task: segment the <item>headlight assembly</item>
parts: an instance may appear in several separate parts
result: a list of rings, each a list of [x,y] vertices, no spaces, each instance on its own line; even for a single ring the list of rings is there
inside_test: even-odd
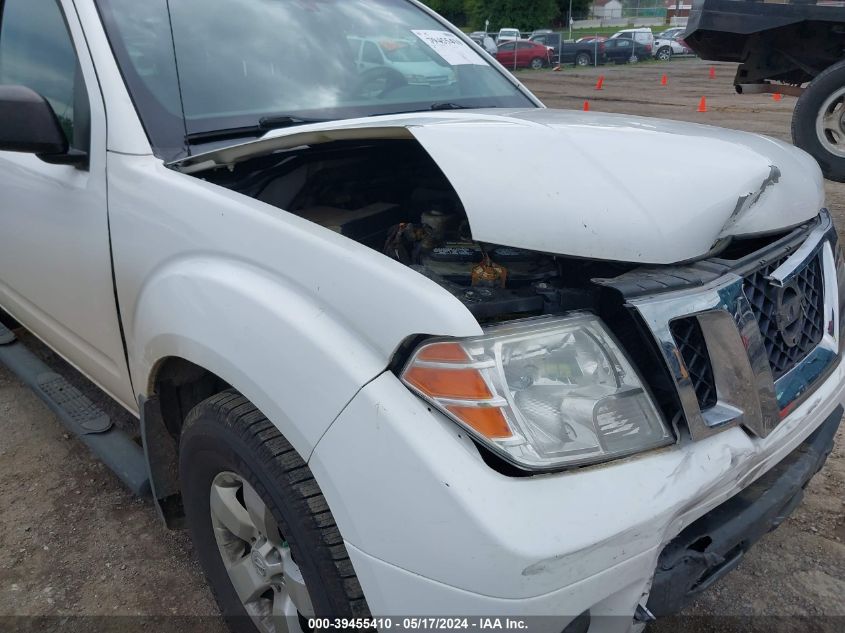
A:
[[[599,462],[670,444],[674,439],[632,365],[598,318],[587,313],[563,317],[542,317],[491,327],[482,336],[464,339],[432,340],[419,346],[401,374],[402,382],[469,431],[477,439],[509,461],[527,470],[548,470]]]

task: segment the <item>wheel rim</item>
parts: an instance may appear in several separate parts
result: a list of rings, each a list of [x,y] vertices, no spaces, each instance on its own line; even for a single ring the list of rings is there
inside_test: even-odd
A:
[[[310,617],[314,615],[312,603],[299,567],[292,558],[289,545],[281,534],[272,513],[253,487],[240,476],[230,472],[221,472],[213,479],[210,491],[210,512],[214,534],[222,560],[234,588],[246,611],[263,633],[301,632],[300,617]]]
[[[579,66],[587,66],[589,63],[589,58],[585,55],[582,54],[577,56],[576,63]]]
[[[658,54],[658,58],[662,61],[667,61],[670,57],[670,53],[668,50],[662,49]]]
[[[845,157],[845,87],[839,89],[829,96],[820,109],[816,121],[816,129],[818,138],[823,147],[829,152],[840,157]]]
[[[531,64],[532,68],[536,70],[541,69],[543,65],[542,60],[536,59],[534,59]]]

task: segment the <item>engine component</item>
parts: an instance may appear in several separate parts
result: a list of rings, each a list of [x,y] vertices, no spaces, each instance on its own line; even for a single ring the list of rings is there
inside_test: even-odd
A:
[[[473,279],[473,270],[484,261],[486,251],[491,260],[499,267],[506,270],[506,282],[508,286],[521,287],[537,281],[548,281],[558,276],[558,271],[553,258],[539,253],[504,247],[491,247],[485,250],[480,244],[473,242],[447,242],[426,252],[421,259],[422,264],[436,274],[456,283],[468,285],[477,285],[483,275],[476,274],[475,283]],[[499,275],[494,275],[495,279],[499,279]]]
[[[523,288],[515,290],[497,287],[468,287],[451,282],[439,276],[423,266],[413,265],[413,269],[430,279],[447,290],[463,303],[478,320],[488,320],[496,318],[502,318],[508,315],[533,314],[543,313],[544,298],[529,288]]]
[[[399,221],[404,214],[402,210],[398,205],[385,203],[374,203],[361,208],[352,210],[325,206],[317,206],[298,211],[298,215],[310,221],[325,227],[358,241],[369,244],[375,239],[380,238],[388,229]]]
[[[458,224],[458,216],[452,214],[448,214],[441,210],[437,209],[423,212],[420,218],[420,222],[431,229],[432,235],[435,239],[441,242],[445,240],[447,233],[457,228]]]
[[[386,241],[383,252],[387,255],[407,265],[419,263],[423,252],[431,251],[437,243],[430,228],[425,226],[418,226],[411,223],[402,223],[391,228]]]
[[[472,280],[472,286],[479,286],[506,287],[508,271],[503,267],[490,259],[489,255],[485,255],[482,261],[473,267],[471,272]]]

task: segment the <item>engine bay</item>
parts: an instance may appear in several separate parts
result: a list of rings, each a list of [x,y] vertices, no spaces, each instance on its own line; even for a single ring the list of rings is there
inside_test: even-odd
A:
[[[333,141],[284,150],[203,171],[197,177],[266,203],[348,237],[408,267],[447,290],[460,301],[482,325],[518,318],[583,310],[597,314],[632,355],[668,420],[678,412],[677,393],[657,350],[634,313],[626,308],[626,299],[639,294],[698,287],[727,272],[738,263],[790,232],[719,242],[705,258],[669,266],[623,263],[538,252],[475,240],[461,200],[445,175],[419,143],[401,138],[358,141]],[[524,210],[514,207],[514,215]]]
[[[355,240],[415,270],[455,295],[480,322],[565,310],[594,307],[600,289],[588,281],[594,277],[615,276],[631,268],[622,265],[566,258],[474,240],[462,203],[444,174],[418,143],[401,140],[380,140],[361,142],[335,142],[276,153],[203,174],[203,178],[289,212]]]

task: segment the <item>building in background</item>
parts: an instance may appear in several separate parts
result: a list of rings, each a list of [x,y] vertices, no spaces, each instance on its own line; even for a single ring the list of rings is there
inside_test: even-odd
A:
[[[692,7],[692,3],[683,1],[679,2],[675,0],[666,0],[667,17],[671,19],[674,18],[688,18]]]
[[[617,19],[623,17],[623,6],[621,0],[594,0],[591,11],[593,17],[600,19]]]

